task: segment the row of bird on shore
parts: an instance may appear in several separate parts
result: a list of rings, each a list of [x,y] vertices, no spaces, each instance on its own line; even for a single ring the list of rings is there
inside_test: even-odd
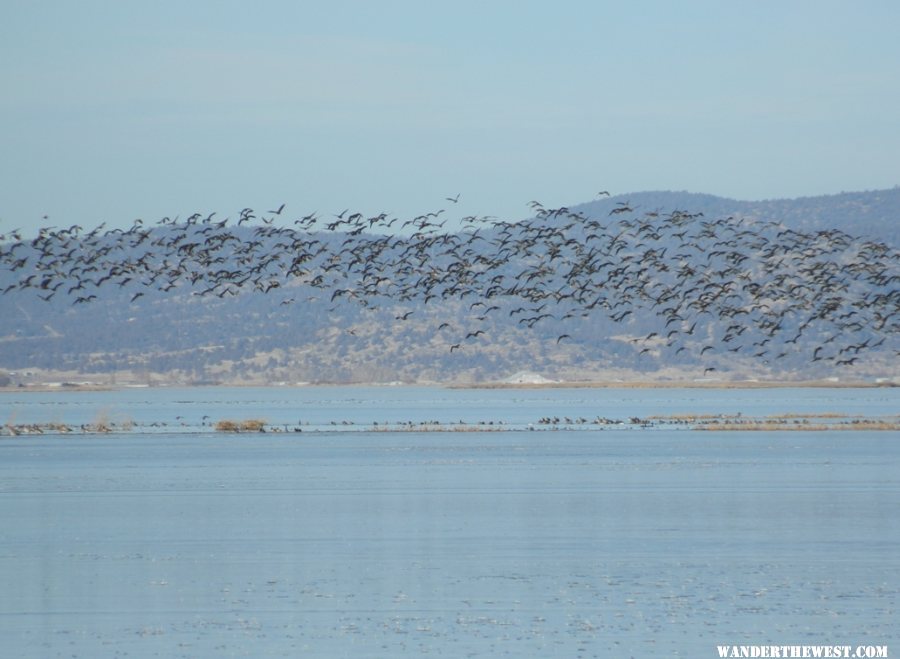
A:
[[[713,219],[684,211],[642,211],[620,202],[606,217],[596,218],[570,208],[549,208],[532,201],[532,218],[516,222],[468,215],[450,232],[443,209],[405,220],[382,213],[371,215],[347,210],[324,218],[313,212],[292,221],[283,216],[284,206],[259,216],[247,207],[235,221],[196,214],[184,220],[164,218],[154,226],[136,220],[129,229],[44,227],[34,239],[23,239],[18,231],[0,235],[0,272],[7,270],[2,293],[31,290],[47,302],[66,298],[75,306],[95,301],[102,287],[126,289],[133,304],[149,292],[190,291],[192,295],[225,298],[253,291],[278,296],[281,304],[302,304],[312,291],[336,304],[349,299],[370,309],[388,303],[413,307],[398,312],[394,321],[405,322],[425,308],[453,300],[468,305],[470,323],[450,346],[451,352],[487,333],[492,315],[503,314],[524,331],[549,322],[601,316],[628,329],[638,315],[656,317],[655,328],[630,339],[643,352],[729,352],[763,361],[776,360],[805,345],[810,361],[849,367],[870,349],[896,350],[900,317],[900,252],[891,246],[835,230],[799,231],[775,222],[730,217]],[[574,340],[570,332],[556,334],[555,344]],[[445,321],[437,330],[451,329]]]

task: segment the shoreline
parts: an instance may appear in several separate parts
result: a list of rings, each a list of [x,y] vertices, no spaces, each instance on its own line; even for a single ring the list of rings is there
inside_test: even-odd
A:
[[[748,380],[726,381],[631,381],[627,382],[607,381],[565,382],[541,383],[486,383],[480,384],[446,385],[449,389],[581,389],[586,388],[609,389],[759,389],[784,388],[831,388],[835,389],[850,388],[892,388],[900,385],[894,381],[884,382],[856,381],[836,382],[823,380],[785,381],[766,381]]]
[[[170,383],[162,382],[150,384],[124,383],[123,384],[58,381],[0,387],[0,393],[114,391],[133,389],[214,389],[218,388],[301,389],[366,387],[389,388],[435,388],[469,390],[518,389],[525,390],[538,389],[769,389],[792,388],[852,389],[891,388],[900,386],[900,381],[888,378],[882,381],[862,380],[835,381],[831,380],[747,380],[619,380],[526,382],[480,382],[476,383],[432,382],[358,382],[347,383],[327,382],[277,383]]]

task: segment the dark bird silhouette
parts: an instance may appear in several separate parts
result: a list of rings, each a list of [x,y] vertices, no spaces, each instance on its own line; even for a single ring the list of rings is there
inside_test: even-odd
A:
[[[517,223],[469,216],[461,233],[445,233],[442,210],[424,213],[400,223],[410,231],[388,235],[399,218],[344,210],[318,230],[315,212],[283,228],[272,223],[286,205],[270,211],[260,227],[251,208],[242,209],[236,225],[196,212],[184,220],[163,218],[155,228],[135,220],[130,229],[43,227],[35,238],[24,241],[18,229],[0,237],[0,290],[5,295],[33,294],[44,302],[67,297],[75,306],[96,302],[100,290],[111,288],[136,301],[147,287],[174,297],[184,293],[225,299],[249,292],[263,295],[290,286],[303,286],[303,299],[330,297],[332,311],[351,303],[373,312],[383,301],[431,309],[452,302],[471,312],[460,331],[468,340],[482,335],[493,314],[515,320],[512,330],[536,332],[539,337],[569,338],[570,322],[620,324],[619,333],[656,342],[639,353],[697,356],[720,350],[747,360],[790,354],[822,367],[853,366],[869,352],[896,350],[895,345],[881,346],[900,331],[900,252],[890,246],[834,230],[803,231],[772,223],[729,218],[708,219],[697,213],[651,211],[640,215],[628,202],[618,202],[606,218],[591,217],[571,207],[549,208],[533,200],[533,217]],[[394,315],[395,320],[409,320],[416,308]],[[457,204],[460,194],[444,199]],[[452,326],[443,321],[438,331]]]

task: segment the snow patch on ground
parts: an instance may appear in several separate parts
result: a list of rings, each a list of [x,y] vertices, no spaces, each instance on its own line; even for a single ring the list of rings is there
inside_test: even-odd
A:
[[[557,381],[548,379],[537,373],[529,371],[519,371],[500,381],[505,384],[549,384],[554,383]]]

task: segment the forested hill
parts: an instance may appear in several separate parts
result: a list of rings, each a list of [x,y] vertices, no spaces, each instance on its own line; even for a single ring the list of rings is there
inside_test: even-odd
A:
[[[684,193],[634,193],[555,210],[533,203],[534,216],[515,223],[471,218],[460,232],[443,231],[453,209],[409,219],[347,213],[323,228],[307,218],[241,216],[241,222],[214,221],[210,217],[109,231],[80,229],[48,230],[33,241],[7,235],[0,245],[0,382],[23,383],[53,379],[129,382],[212,383],[487,382],[526,372],[561,381],[591,380],[890,379],[897,377],[900,325],[900,252],[895,248],[900,189],[804,199],[749,203]],[[385,229],[407,224],[406,232],[387,236]]]
[[[831,229],[839,229],[848,233],[887,242],[895,246],[900,245],[900,185],[889,189],[858,192],[844,192],[839,194],[789,199],[775,199],[759,201],[741,201],[707,194],[667,191],[650,191],[619,195],[574,206],[573,209],[592,215],[604,215],[623,202],[642,212],[682,210],[693,213],[701,213],[708,218],[741,217],[761,221],[780,222],[796,230],[809,231]]]

